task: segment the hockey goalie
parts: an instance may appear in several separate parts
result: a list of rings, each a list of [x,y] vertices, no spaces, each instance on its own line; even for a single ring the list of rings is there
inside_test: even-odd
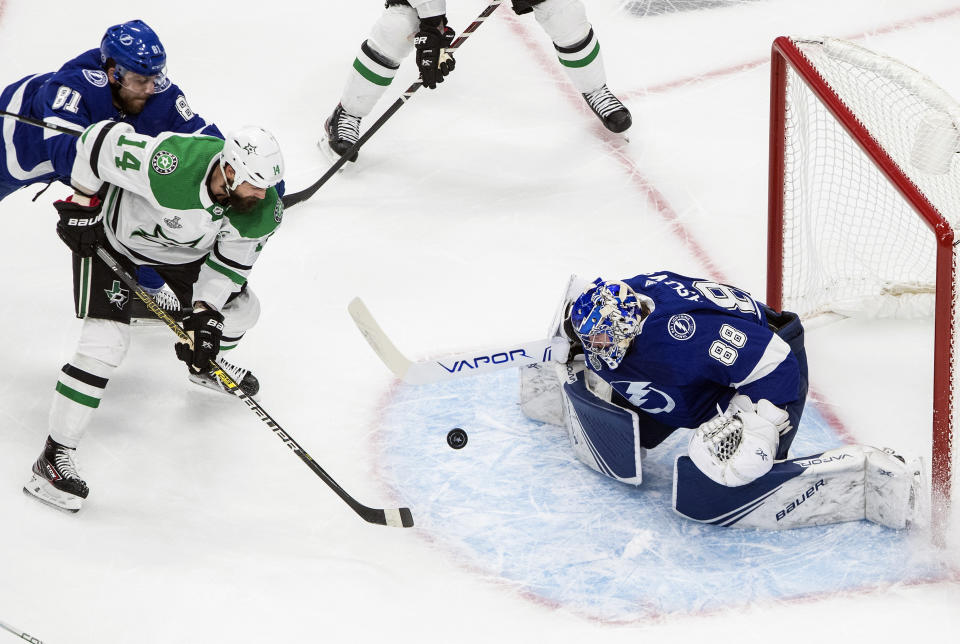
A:
[[[782,529],[864,519],[898,530],[923,522],[920,460],[907,461],[890,450],[855,444],[800,458],[787,457],[802,415],[807,391],[807,369],[803,327],[795,313],[774,311],[742,290],[731,286],[661,270],[620,281],[595,280],[591,284],[572,276],[550,332],[571,346],[565,363],[547,362],[521,368],[521,407],[528,418],[565,427],[578,460],[605,475],[628,484],[641,485],[643,455],[678,430],[690,431],[687,454],[675,458],[673,506],[676,513],[695,521],[725,526]]]

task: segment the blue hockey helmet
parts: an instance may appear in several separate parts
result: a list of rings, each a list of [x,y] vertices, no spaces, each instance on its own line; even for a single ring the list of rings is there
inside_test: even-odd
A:
[[[641,306],[635,292],[622,281],[607,281],[597,278],[572,304],[570,310],[571,325],[581,341],[594,369],[600,369],[600,359],[611,369],[616,369],[624,358],[633,339],[640,333],[643,314]]]
[[[105,64],[109,58],[115,61],[117,68],[115,78],[119,79],[128,70],[144,76],[155,77],[158,82],[165,76],[166,66],[166,53],[157,35],[143,20],[133,20],[108,28],[101,42],[101,62]]]

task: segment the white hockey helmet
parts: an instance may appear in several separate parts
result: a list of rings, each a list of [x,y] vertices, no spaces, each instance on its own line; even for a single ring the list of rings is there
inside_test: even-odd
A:
[[[235,177],[231,185],[228,181],[228,190],[233,191],[244,181],[258,188],[266,189],[277,184],[283,179],[285,168],[283,157],[278,143],[272,134],[262,128],[255,126],[245,126],[227,134],[219,165],[225,176],[225,165],[228,164],[234,169]]]

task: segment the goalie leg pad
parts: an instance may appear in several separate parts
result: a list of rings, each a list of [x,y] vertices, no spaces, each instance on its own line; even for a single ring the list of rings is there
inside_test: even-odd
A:
[[[865,519],[896,529],[906,527],[917,514],[916,505],[920,496],[920,475],[914,476],[914,468],[903,464],[897,457],[872,447],[854,445],[827,451],[822,454],[775,463],[769,473],[744,486],[732,488],[711,481],[687,456],[679,456],[675,462],[673,503],[676,513],[695,521],[717,525],[775,530],[828,524]]]
[[[537,363],[520,368],[520,404],[522,413],[528,418],[536,421],[560,426],[564,426],[563,399],[560,382],[553,364],[549,363]]]
[[[642,482],[642,455],[639,434],[638,418],[636,413],[600,399],[588,389],[585,374],[568,371],[565,365],[556,367],[568,372],[568,376],[562,386],[565,413],[564,418],[571,444],[578,459],[596,471],[622,482],[638,485]]]

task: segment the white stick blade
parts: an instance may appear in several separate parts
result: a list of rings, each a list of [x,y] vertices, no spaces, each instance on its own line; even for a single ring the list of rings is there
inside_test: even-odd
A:
[[[361,299],[357,297],[349,303],[348,310],[356,325],[367,341],[378,356],[391,371],[400,378],[404,378],[411,364],[410,360],[403,355],[390,340],[382,330]]]

